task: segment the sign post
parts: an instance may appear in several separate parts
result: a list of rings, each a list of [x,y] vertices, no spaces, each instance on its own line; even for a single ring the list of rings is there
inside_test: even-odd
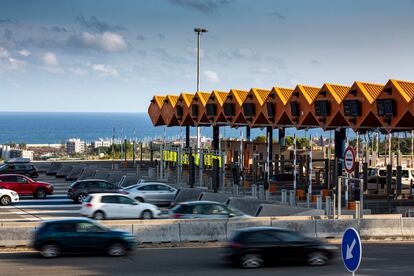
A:
[[[358,232],[352,227],[346,229],[343,235],[341,247],[342,259],[345,266],[348,271],[355,275],[355,271],[357,271],[361,262],[362,256],[362,249],[360,237]]]

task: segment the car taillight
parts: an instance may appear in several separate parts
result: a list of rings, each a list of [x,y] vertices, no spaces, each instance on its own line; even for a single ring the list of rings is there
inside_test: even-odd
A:
[[[122,194],[128,195],[130,193],[125,191],[120,191],[121,195]]]
[[[177,219],[181,218],[183,215],[182,214],[174,213],[172,216],[172,218]]]
[[[90,207],[94,206],[90,203],[87,203],[82,206],[86,207]]]
[[[228,242],[228,247],[234,249],[239,249],[241,248],[241,244],[239,243],[234,242],[230,242],[229,244]]]

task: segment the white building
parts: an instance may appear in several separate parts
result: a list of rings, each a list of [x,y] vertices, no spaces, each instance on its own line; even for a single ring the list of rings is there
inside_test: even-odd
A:
[[[110,140],[106,140],[100,139],[98,140],[97,140],[93,142],[92,143],[93,148],[99,148],[104,147],[108,148],[111,147],[111,143],[112,144]]]
[[[86,147],[86,143],[78,138],[71,138],[73,139],[69,139],[66,143],[66,149],[68,154],[80,153],[84,152]]]
[[[34,155],[33,151],[13,148],[7,145],[0,145],[0,155],[1,159],[6,160],[7,160],[15,158],[26,158],[32,160],[33,160],[33,155]]]

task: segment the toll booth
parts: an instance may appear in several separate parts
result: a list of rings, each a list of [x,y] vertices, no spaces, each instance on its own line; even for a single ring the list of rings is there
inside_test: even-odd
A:
[[[227,121],[229,125],[233,127],[234,126],[245,125],[248,123],[247,122],[242,112],[242,107],[243,103],[246,98],[248,91],[233,89],[231,89],[223,105],[223,111]]]
[[[315,87],[301,85],[297,85],[293,92],[288,104],[286,106],[287,113],[293,125],[307,126],[319,126],[319,123],[316,118],[312,115],[311,110],[313,108],[312,104],[317,95],[319,91],[319,88]]]
[[[210,121],[207,116],[206,110],[206,106],[208,99],[209,101],[210,93],[198,91],[194,96],[191,103],[191,107],[190,111],[192,120],[193,120],[195,125],[198,126],[202,125],[206,126],[207,125],[211,125]]]
[[[348,123],[351,128],[356,131],[362,131],[368,128],[373,128],[382,127],[382,124],[379,119],[376,115],[376,108],[374,103],[385,85],[355,81],[348,91],[343,100],[340,104],[340,110],[342,114]]]
[[[341,85],[331,84],[325,83],[319,91],[313,103],[313,107],[310,111],[314,117],[316,117],[319,123],[323,129],[327,129],[330,127],[337,127],[347,125],[347,122],[343,115],[340,111],[340,105],[342,101],[346,95],[350,87]]]
[[[293,89],[276,87],[273,87],[268,97],[267,102],[267,117],[273,128],[277,126],[292,126],[293,122],[290,119],[289,115],[287,114],[286,107],[293,93]],[[270,111],[274,111],[274,116],[270,116],[269,108],[273,110]]]
[[[259,89],[257,88],[252,88],[247,95],[245,100],[242,106],[243,114],[247,121],[248,127],[259,127],[270,126],[270,122],[268,121],[267,112],[267,108],[266,101],[270,93],[270,90]]]
[[[181,93],[179,97],[175,106],[174,112],[176,117],[178,121],[181,126],[193,126],[194,124],[193,120],[192,120],[190,111],[191,105],[192,100],[194,96],[194,94],[186,93]]]
[[[389,131],[396,130],[405,130],[414,128],[414,119],[413,112],[409,109],[413,107],[414,89],[414,83],[410,82],[390,79],[385,85],[376,100],[376,114],[382,123],[385,129]]]
[[[223,125],[227,124],[227,121],[225,116],[224,113],[223,105],[228,95],[228,92],[224,92],[216,90],[212,90],[214,91],[211,93],[206,105],[206,110],[207,116],[209,120],[212,125]]]
[[[161,115],[164,120],[165,124],[168,126],[179,126],[179,122],[177,118],[175,113],[175,109],[179,96],[167,95],[165,99],[164,98],[164,103],[161,109]]]
[[[154,126],[158,126],[165,125],[165,121],[161,115],[161,110],[164,103],[165,96],[154,96],[151,101],[148,110],[148,114]]]

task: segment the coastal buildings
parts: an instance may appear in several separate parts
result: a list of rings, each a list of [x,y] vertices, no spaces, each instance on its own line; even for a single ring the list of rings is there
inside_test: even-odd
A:
[[[104,148],[109,148],[111,146],[112,142],[109,140],[100,139],[96,140],[92,142],[92,146],[94,149],[99,148],[106,147]]]
[[[73,139],[69,139],[66,143],[66,149],[68,154],[81,153],[83,153],[84,152],[86,147],[86,143],[78,138],[71,138]]]
[[[26,158],[32,160],[33,160],[33,151],[29,150],[21,149],[13,147],[12,147],[9,145],[0,145],[0,155],[1,159],[6,160],[12,159],[15,158]]]

